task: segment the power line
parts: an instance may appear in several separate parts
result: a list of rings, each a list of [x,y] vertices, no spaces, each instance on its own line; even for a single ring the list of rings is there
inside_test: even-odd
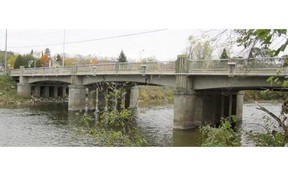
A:
[[[159,30],[147,31],[136,33],[127,34],[115,36],[105,37],[93,39],[84,40],[76,41],[66,42],[65,45],[81,43],[83,43],[95,41],[106,40],[110,39],[121,38],[125,37],[141,35],[145,34],[158,32],[162,31],[166,31],[168,29],[157,29]],[[24,46],[20,46],[8,47],[11,48],[30,48],[37,47],[54,46],[63,45],[63,43],[52,43],[50,44],[34,45]]]

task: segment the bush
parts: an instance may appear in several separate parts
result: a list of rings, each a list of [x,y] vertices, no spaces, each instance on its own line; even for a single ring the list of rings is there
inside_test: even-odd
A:
[[[105,112],[101,115],[98,123],[96,124],[92,116],[85,114],[80,118],[76,124],[78,125],[79,133],[85,131],[93,136],[98,142],[99,146],[145,146],[148,144],[143,137],[139,133],[135,127],[133,111],[126,109],[119,111],[115,110],[110,112]]]
[[[240,132],[237,129],[233,128],[231,122],[227,121],[229,120],[226,120],[222,121],[220,126],[217,128],[210,125],[208,125],[200,127],[200,133],[202,137],[202,146],[240,146],[241,144]],[[235,123],[237,122],[236,118],[234,115],[232,118],[232,122]]]

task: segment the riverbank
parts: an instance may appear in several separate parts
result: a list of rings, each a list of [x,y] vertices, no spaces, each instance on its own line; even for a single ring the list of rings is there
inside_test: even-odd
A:
[[[17,86],[16,82],[12,80],[7,76],[0,75],[0,87],[1,85],[0,92],[0,104],[1,106],[6,105],[19,105],[28,102],[29,99],[21,97],[17,95]]]
[[[138,100],[139,107],[145,107],[158,106],[162,105],[173,104],[174,100],[174,90],[173,88],[158,86],[139,86],[139,102]]]

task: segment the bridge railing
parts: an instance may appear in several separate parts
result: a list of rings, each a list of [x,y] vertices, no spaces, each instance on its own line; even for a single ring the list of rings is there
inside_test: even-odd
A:
[[[73,74],[80,75],[85,75],[108,74],[128,74],[151,73],[175,73],[175,61],[162,61],[160,62],[145,62],[147,63],[139,62],[116,63],[107,63],[92,65],[79,65],[60,67],[45,67],[31,68],[27,68],[15,69],[10,71],[10,76],[18,76],[22,75],[31,76],[38,76],[61,75],[69,75]]]
[[[175,62],[173,61],[166,61],[162,62],[148,62],[144,63],[140,62],[118,63],[110,63],[91,65],[87,65],[77,66],[77,74],[81,75],[82,74],[131,74],[144,73],[148,73],[175,72]]]
[[[228,60],[190,60],[190,63],[189,72],[197,72],[204,71],[202,72],[213,71],[227,71],[228,69]]]
[[[238,73],[259,72],[263,71],[264,72],[275,72],[280,69],[283,68],[283,64],[285,63],[285,58],[266,58],[246,59],[234,58],[235,59],[230,59],[208,60],[190,60],[190,65],[189,69],[190,73],[197,72],[226,72],[229,70],[228,63],[234,63],[235,65],[235,72]]]
[[[78,75],[85,75],[108,74],[133,74],[154,73],[158,74],[169,73],[175,73],[175,61],[163,61],[159,62],[138,62],[116,63],[105,63],[93,65],[80,65],[60,67],[48,67],[17,69],[11,70],[10,73],[11,76],[18,76],[22,75],[33,76],[46,76],[65,75],[69,75],[73,74]],[[259,59],[238,59],[204,60],[190,60],[189,73],[225,73],[229,72],[229,65],[234,64],[235,68],[234,72],[240,74],[253,72],[258,73],[268,73],[266,72],[274,73],[282,67],[285,62],[285,58],[263,58]]]

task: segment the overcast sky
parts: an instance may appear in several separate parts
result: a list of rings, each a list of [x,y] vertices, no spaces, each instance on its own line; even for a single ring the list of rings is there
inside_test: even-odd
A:
[[[39,30],[33,29],[7,29],[8,41],[7,50],[23,54],[24,53],[29,53],[32,49],[35,51],[44,51],[45,48],[49,48],[52,54],[63,54],[63,49],[66,54],[74,55],[78,54],[86,56],[87,55],[91,55],[105,57],[118,57],[122,49],[128,58],[137,59],[141,59],[149,57],[154,57],[159,60],[171,60],[176,59],[177,55],[184,53],[188,43],[188,37],[192,35],[199,38],[203,33],[207,34],[212,38],[224,30],[221,29],[200,29],[198,30],[194,29],[190,30],[156,29],[130,30],[91,30],[93,29],[85,30],[65,29],[65,37],[64,34],[64,29],[46,29],[48,30],[40,29]],[[5,29],[0,29],[0,49],[5,50]],[[215,47],[215,49],[214,57],[219,53]]]

